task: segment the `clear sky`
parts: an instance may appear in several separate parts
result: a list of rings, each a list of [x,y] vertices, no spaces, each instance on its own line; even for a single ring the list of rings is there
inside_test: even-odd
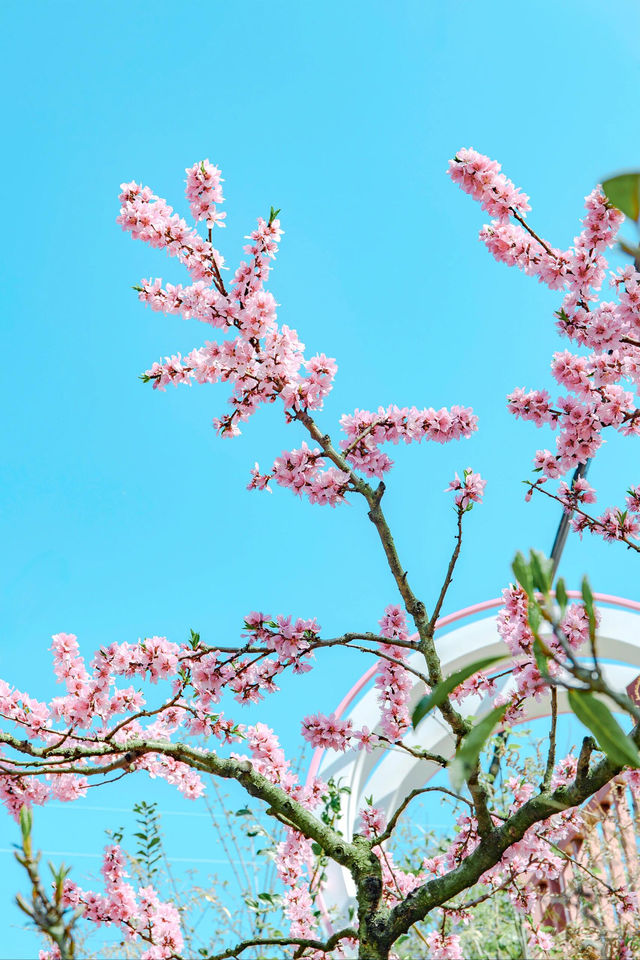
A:
[[[326,632],[374,628],[385,605],[397,599],[362,507],[312,508],[279,489],[270,497],[244,490],[255,459],[264,466],[301,440],[275,408],[264,409],[233,442],[217,439],[210,422],[226,408],[225,386],[153,392],[136,378],[156,358],[201,344],[209,334],[202,325],[145,311],[130,288],[144,276],[184,281],[176,262],[130,239],[116,225],[118,185],[132,179],[144,182],[185,215],[184,168],[207,156],[223,169],[228,217],[221,248],[232,266],[257,216],[278,205],[286,234],[269,284],[280,305],[279,320],[297,329],[309,348],[337,358],[340,373],[321,422],[331,432],[342,412],[385,405],[473,405],[481,429],[469,442],[398,449],[386,500],[401,555],[418,592],[432,604],[452,541],[454,516],[443,490],[455,471],[471,465],[488,479],[485,504],[468,518],[464,553],[447,602],[447,612],[496,595],[507,582],[516,549],[550,548],[559,515],[550,502],[524,504],[522,483],[536,449],[550,440],[507,414],[504,397],[515,386],[548,386],[550,353],[560,347],[551,316],[559,298],[527,277],[495,264],[475,237],[485,215],[445,177],[447,161],[460,146],[472,146],[500,160],[507,174],[532,197],[531,223],[556,246],[568,245],[578,229],[583,197],[603,175],[640,163],[637,116],[640,9],[633,0],[476,4],[361,0],[296,3],[43,2],[4,0],[0,12],[3,40],[3,342],[7,351],[0,387],[5,418],[2,472],[0,675],[40,697],[51,695],[49,637],[57,631],[75,632],[87,654],[100,644],[158,634],[180,641],[193,626],[209,641],[237,638],[244,614],[252,609],[317,617]],[[150,786],[126,782],[87,799],[85,811],[53,809],[35,818],[43,847],[55,851],[96,852],[121,817],[89,806],[128,807]],[[329,712],[364,667],[346,658],[325,661],[266,705],[264,716],[296,751],[300,716],[315,709]],[[587,571],[596,590],[638,599],[638,564],[620,548],[572,538],[562,564],[571,586]],[[640,480],[637,441],[613,441],[602,451],[590,477],[607,502],[621,502],[627,482]],[[31,957],[34,947],[8,902],[18,880],[3,851],[3,955]],[[168,842],[202,857],[202,841],[171,829]],[[184,809],[179,797],[164,789],[158,793],[167,809]],[[17,834],[5,818],[0,846],[7,851]],[[77,879],[83,880],[87,865],[76,857]]]

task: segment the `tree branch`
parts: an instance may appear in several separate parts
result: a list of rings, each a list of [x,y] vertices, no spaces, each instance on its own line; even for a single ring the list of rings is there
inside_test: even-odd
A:
[[[473,886],[486,871],[497,864],[506,850],[522,838],[529,828],[559,812],[579,805],[595,793],[621,771],[621,767],[614,765],[606,756],[595,768],[580,781],[576,780],[570,785],[558,787],[555,791],[541,793],[530,799],[502,824],[494,829],[489,837],[483,839],[470,855],[457,867],[443,876],[428,881],[407,896],[407,900],[392,909],[388,927],[389,944],[393,942],[416,922],[422,920],[431,910],[447,902],[460,892]],[[640,729],[637,725],[632,734],[635,743],[640,742]]]
[[[543,791],[548,790],[550,786],[555,764],[556,742],[557,714],[557,688],[552,687],[551,692],[551,727],[549,737],[549,749],[547,758],[545,771],[541,786]]]
[[[323,823],[279,786],[258,772],[249,761],[222,758],[213,752],[200,750],[183,743],[171,743],[167,741],[134,739],[120,746],[108,744],[89,747],[57,748],[48,756],[63,756],[70,762],[65,766],[50,768],[48,758],[38,766],[37,760],[43,756],[44,749],[28,745],[9,734],[0,731],[0,741],[18,752],[29,752],[35,761],[30,770],[20,770],[15,776],[40,776],[49,773],[76,773],[86,776],[96,776],[133,762],[140,757],[149,753],[170,757],[195,769],[239,782],[248,793],[266,803],[304,835],[316,841],[338,863],[350,869],[358,866],[362,857],[357,846],[349,842],[340,834]],[[88,766],[76,766],[77,761],[88,761],[112,755],[117,751],[122,755],[107,765]]]
[[[448,566],[447,572],[437,601],[432,614],[429,626],[435,631],[435,625],[440,615],[440,612],[449,587],[452,581],[454,570],[460,553],[462,541],[462,518],[464,511],[459,505],[457,511],[457,523],[456,544]]]
[[[256,946],[297,946],[321,951],[326,953],[334,949],[341,940],[347,938],[357,939],[357,931],[351,928],[346,928],[334,934],[326,941],[321,941],[307,938],[275,937],[258,938],[244,941],[234,947],[209,956],[205,960],[229,960],[229,958],[236,958],[241,952]]]
[[[434,786],[431,787],[419,788],[410,792],[397,809],[389,821],[387,826],[383,832],[375,837],[373,844],[374,848],[390,838],[395,828],[400,817],[412,800],[421,795],[431,792],[438,792],[443,793],[463,803],[472,808],[472,803],[464,797],[446,788]]]

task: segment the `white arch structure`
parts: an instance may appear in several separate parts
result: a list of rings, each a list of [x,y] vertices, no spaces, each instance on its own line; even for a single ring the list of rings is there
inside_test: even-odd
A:
[[[347,837],[351,837],[358,826],[359,812],[365,805],[365,795],[389,817],[411,790],[425,785],[440,769],[437,765],[413,757],[406,751],[375,749],[370,753],[355,749],[340,753],[330,750],[316,749],[309,770],[309,779],[316,775],[326,780],[332,777],[351,789],[344,797],[340,818],[335,825]],[[618,663],[603,663],[603,672],[612,689],[624,690],[640,673],[640,603],[608,595],[595,594],[601,618],[598,634],[598,653],[601,661],[618,661]],[[439,620],[436,628],[436,641],[444,677],[480,658],[503,654],[506,658],[513,656],[497,633],[497,618],[495,614],[465,623],[446,633],[441,632],[444,628],[502,606],[503,599],[493,599],[464,609]],[[351,719],[355,729],[365,725],[376,731],[379,714],[375,688],[370,684],[378,670],[375,664],[362,676],[337,707],[334,715]],[[402,740],[406,745],[419,747],[448,758],[454,754],[454,741],[448,728],[435,711],[423,720],[417,733],[411,728]],[[327,882],[323,889],[324,907],[345,908],[355,896],[355,887],[348,871],[331,861],[327,871]],[[465,700],[465,716],[480,716],[489,710],[496,694],[470,697]],[[522,723],[550,714],[550,700],[548,696],[531,702]],[[410,708],[415,705],[424,692],[424,684],[416,677],[410,696]],[[558,691],[558,713],[570,713],[565,691]],[[498,684],[498,690],[507,692],[514,681],[508,675]],[[418,670],[422,665],[421,654],[415,653],[407,661]],[[580,598],[580,594],[569,592],[569,597]],[[490,672],[501,669],[497,662]]]

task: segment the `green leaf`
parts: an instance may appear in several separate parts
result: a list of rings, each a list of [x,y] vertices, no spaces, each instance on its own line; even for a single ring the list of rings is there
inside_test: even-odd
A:
[[[512,565],[512,569],[517,580],[530,598],[534,593],[533,581],[530,568],[520,550],[514,558]]]
[[[30,836],[32,828],[32,812],[30,808],[24,805],[20,809],[19,820],[20,818],[20,824],[23,840],[26,841]]]
[[[563,578],[559,578],[556,585],[556,600],[558,603],[561,611],[561,615],[564,616],[568,603],[568,596],[566,590],[565,582]]]
[[[494,655],[494,656],[482,658],[458,670],[433,688],[430,694],[423,697],[414,709],[412,716],[412,721],[414,728],[434,708],[440,706],[454,689],[475,673],[486,668],[503,659],[505,655]]]
[[[321,856],[324,852],[322,846],[316,842],[313,842],[311,845],[312,852],[317,856]]]
[[[581,590],[585,608],[588,614],[593,614],[593,606],[594,600],[588,579],[586,576],[582,579]]]
[[[539,671],[542,677],[548,677],[548,657],[544,652],[540,641],[538,637],[534,638],[533,649],[534,657]]]
[[[609,202],[620,210],[628,217],[637,222],[640,216],[640,172],[635,171],[621,174],[603,181],[603,190]]]
[[[536,636],[542,620],[542,616],[539,605],[532,597],[529,600],[527,612],[529,624],[534,635]]]
[[[591,642],[593,643],[595,639],[596,617],[594,607],[594,598],[587,577],[585,576],[582,581],[581,589],[585,610],[588,616],[589,622],[589,631]]]
[[[640,767],[640,754],[634,743],[623,731],[605,703],[588,692],[581,690],[569,690],[568,697],[571,708],[580,721],[592,732],[600,748],[609,758],[614,763],[623,766]]]
[[[454,790],[459,790],[463,782],[468,779],[475,767],[483,747],[497,725],[503,717],[507,708],[507,703],[493,709],[480,721],[471,730],[465,737],[448,769],[451,783]]]
[[[535,588],[541,593],[546,594],[549,592],[551,586],[553,567],[553,561],[549,559],[541,552],[532,549],[530,552],[530,567]]]

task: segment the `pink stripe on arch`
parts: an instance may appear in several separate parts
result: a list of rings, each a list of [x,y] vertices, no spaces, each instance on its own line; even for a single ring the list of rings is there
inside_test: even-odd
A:
[[[492,609],[502,606],[503,602],[502,598],[494,598],[464,608],[441,618],[436,622],[436,631],[450,624]],[[377,671],[377,665],[375,664],[361,676],[347,693],[334,711],[336,718],[340,718],[360,693],[374,677]],[[594,594],[594,598],[597,602],[625,608],[635,612],[640,612],[640,602],[630,600],[607,594]],[[312,757],[307,777],[306,784],[309,785],[318,772],[325,750],[317,747]],[[567,591],[568,596],[573,599],[578,599],[582,595],[577,591]],[[412,634],[411,640],[417,639],[417,634]]]

